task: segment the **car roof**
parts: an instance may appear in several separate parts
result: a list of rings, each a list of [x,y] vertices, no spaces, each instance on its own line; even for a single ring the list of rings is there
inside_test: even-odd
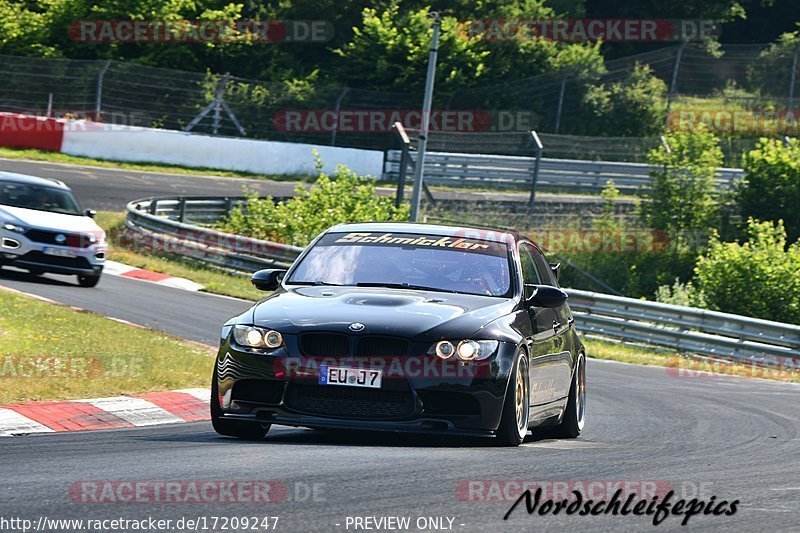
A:
[[[1,171],[0,172],[0,179],[33,185],[37,185],[68,190],[70,189],[65,183],[59,180],[51,178],[45,178],[23,174]]]
[[[486,228],[466,226],[456,226],[403,222],[371,222],[365,223],[341,224],[331,227],[327,233],[358,232],[370,233],[375,232],[391,232],[421,234],[452,237],[467,237],[495,242],[511,243],[518,239],[515,232],[505,229]]]

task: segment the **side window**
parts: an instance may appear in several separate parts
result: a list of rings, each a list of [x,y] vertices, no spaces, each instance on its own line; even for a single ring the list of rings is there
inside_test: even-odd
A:
[[[523,276],[523,284],[540,284],[540,278],[536,269],[532,254],[533,248],[525,243],[521,243],[519,247],[519,252]]]
[[[543,284],[558,287],[558,284],[554,274],[551,269],[549,264],[543,254],[537,249],[531,247],[531,251],[535,265]]]

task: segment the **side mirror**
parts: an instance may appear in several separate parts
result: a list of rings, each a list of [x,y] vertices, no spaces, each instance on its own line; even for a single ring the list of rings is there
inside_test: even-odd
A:
[[[90,209],[86,209],[84,212],[85,216],[92,218],[94,218],[95,217],[97,213],[96,210]]]
[[[561,263],[550,263],[550,268],[552,272],[556,279],[557,280],[561,279],[560,278]]]
[[[547,308],[556,308],[561,306],[567,301],[568,297],[567,293],[559,288],[547,285],[526,285],[525,289],[526,301],[528,305]]]
[[[267,291],[273,291],[278,288],[283,277],[287,271],[283,269],[265,269],[255,272],[251,277],[251,282],[258,290]]]

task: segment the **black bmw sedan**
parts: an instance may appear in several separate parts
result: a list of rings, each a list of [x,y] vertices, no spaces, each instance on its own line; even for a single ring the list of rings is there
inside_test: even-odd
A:
[[[548,432],[567,439],[579,436],[585,423],[585,350],[576,333],[566,294],[557,284],[557,266],[549,264],[537,245],[523,236],[507,231],[406,223],[368,223],[335,226],[319,235],[287,270],[267,269],[251,276],[255,287],[272,293],[224,325],[212,382],[211,417],[215,431],[223,435],[249,439],[263,439],[272,424],[316,428],[339,428],[492,437],[499,445],[520,445],[529,430],[549,426]]]

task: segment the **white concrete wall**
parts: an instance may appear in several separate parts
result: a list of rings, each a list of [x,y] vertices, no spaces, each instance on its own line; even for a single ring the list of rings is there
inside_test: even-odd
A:
[[[315,163],[312,150],[318,151],[324,164],[324,170],[330,174],[338,164],[344,165],[360,175],[380,177],[382,172],[383,155],[381,151],[270,141],[217,137],[176,131],[73,121],[65,129],[61,152],[73,155],[120,161],[173,164],[191,167],[201,167],[269,174],[315,174]]]

